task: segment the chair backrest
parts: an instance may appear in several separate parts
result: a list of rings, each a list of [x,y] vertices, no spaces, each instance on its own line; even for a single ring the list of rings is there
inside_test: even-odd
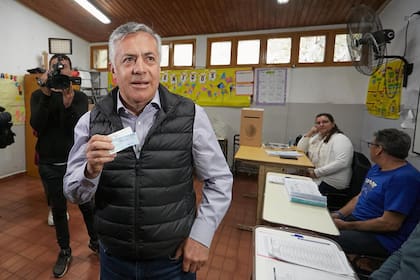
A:
[[[371,164],[367,157],[361,153],[355,151],[353,155],[352,168],[352,175],[350,183],[350,194],[352,197],[358,194],[360,191],[365,179],[365,177],[367,173],[371,166]]]

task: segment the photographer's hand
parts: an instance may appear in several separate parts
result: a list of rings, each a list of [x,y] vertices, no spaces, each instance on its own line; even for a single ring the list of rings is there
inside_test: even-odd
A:
[[[62,90],[63,102],[65,108],[66,108],[70,107],[73,101],[74,95],[75,94],[73,89],[71,85],[70,86],[70,87]]]
[[[41,91],[46,95],[50,97],[52,92],[51,89],[46,86],[46,82],[48,79],[48,74],[46,71],[41,77],[37,78],[37,81],[40,86]]]

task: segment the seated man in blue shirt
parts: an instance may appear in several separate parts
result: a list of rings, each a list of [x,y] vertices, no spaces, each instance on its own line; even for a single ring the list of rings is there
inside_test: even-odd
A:
[[[336,240],[347,254],[367,255],[381,257],[387,257],[401,247],[402,243],[406,240],[418,223],[420,218],[420,174],[418,170],[405,160],[408,155],[411,144],[410,136],[398,129],[383,129],[375,133],[373,141],[368,143],[370,150],[370,157],[374,164],[367,174],[360,193],[339,210],[332,214],[335,224],[340,230],[340,235]]]

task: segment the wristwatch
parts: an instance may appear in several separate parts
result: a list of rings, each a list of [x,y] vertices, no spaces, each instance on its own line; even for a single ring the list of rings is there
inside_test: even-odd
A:
[[[42,79],[38,78],[36,78],[37,84],[41,87],[45,87],[46,86],[46,82],[43,82]]]

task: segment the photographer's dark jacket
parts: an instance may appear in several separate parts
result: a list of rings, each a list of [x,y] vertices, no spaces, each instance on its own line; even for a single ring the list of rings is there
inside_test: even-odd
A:
[[[105,164],[95,197],[96,209],[95,223],[102,244],[107,253],[121,258],[140,260],[172,256],[182,241],[189,235],[196,213],[195,193],[193,187],[193,172],[192,143],[195,106],[191,100],[169,93],[166,88],[159,86],[161,108],[157,113],[156,119],[147,136],[138,159],[132,146],[117,153],[117,157],[112,162]],[[108,134],[124,128],[116,110],[118,87],[93,108],[90,117],[90,135],[99,134]]]
[[[30,123],[32,127],[36,132],[38,139],[37,138],[36,150],[39,156],[39,164],[65,163],[74,140],[74,127],[81,116],[88,111],[88,97],[82,92],[78,91],[74,91],[75,95],[72,104],[67,108],[64,107],[62,93],[52,93],[51,96],[44,95],[40,88],[32,93],[30,102],[31,112]]]

